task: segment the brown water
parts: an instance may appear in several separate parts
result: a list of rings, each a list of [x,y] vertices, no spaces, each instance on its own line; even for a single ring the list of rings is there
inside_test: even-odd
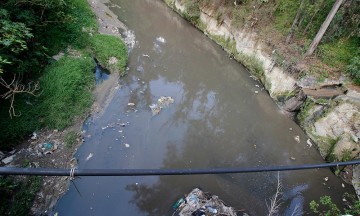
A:
[[[137,43],[130,53],[128,76],[120,81],[121,85],[103,115],[89,119],[84,125],[86,140],[76,154],[79,161],[79,168],[194,168],[239,167],[306,164],[323,162],[317,150],[306,144],[307,137],[295,123],[283,115],[260,84],[251,78],[243,66],[227,57],[226,53],[217,45],[172,11],[161,0],[114,0],[120,7],[111,8],[127,26],[134,31]],[[244,209],[251,215],[265,215],[267,211],[266,203],[276,190],[277,172],[273,173],[146,177],[83,177],[75,181],[80,193],[71,185],[70,189],[58,202],[55,211],[62,215],[172,215],[171,205],[180,197],[196,186],[219,196],[228,204],[238,209]],[[331,173],[329,169],[281,172],[280,177],[283,187],[281,215],[290,215],[296,205],[306,213],[310,201],[324,195],[331,195],[336,203],[341,203],[341,194],[347,191],[353,192],[350,185],[342,189],[342,181]],[[159,115],[153,117],[149,106],[161,96],[172,96],[175,101],[170,107],[161,111]],[[126,104],[131,102],[136,104],[134,110]],[[294,136],[300,136],[300,144],[294,140]],[[129,122],[125,127],[116,124]],[[324,177],[329,177],[329,181],[325,182]],[[165,38],[164,44],[159,37]],[[90,153],[94,156],[86,159]]]

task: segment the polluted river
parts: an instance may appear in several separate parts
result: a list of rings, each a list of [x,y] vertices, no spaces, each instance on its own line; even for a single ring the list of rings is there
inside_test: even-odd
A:
[[[169,8],[161,0],[113,0],[111,9],[134,33],[136,42],[129,52],[128,75],[120,79],[118,87],[114,89],[114,96],[101,114],[91,116],[83,125],[85,141],[75,154],[78,161],[78,169],[145,169],[251,167],[323,163],[322,159],[315,147],[308,144],[308,139],[299,126],[283,114],[259,82],[252,78],[246,68],[232,59],[216,44]],[[96,177],[85,177],[77,178],[57,204],[54,211],[61,215],[173,215],[172,205],[181,197],[197,186],[218,196],[228,205],[252,215],[264,215],[268,213],[267,204],[276,191],[278,172],[261,173],[176,176]],[[279,176],[282,186],[281,215],[291,215],[296,208],[308,213],[310,200],[319,200],[319,196],[330,195],[336,203],[342,204],[342,193],[353,192],[352,186],[346,184],[328,169],[315,169],[313,170],[280,172]]]

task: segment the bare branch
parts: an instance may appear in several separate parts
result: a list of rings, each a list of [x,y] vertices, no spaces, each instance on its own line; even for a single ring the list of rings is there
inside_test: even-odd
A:
[[[20,116],[21,114],[22,113],[16,114],[14,106],[15,96],[17,94],[25,93],[28,94],[32,95],[36,97],[39,96],[36,92],[40,89],[39,82],[31,82],[26,85],[22,84],[21,85],[21,80],[20,78],[16,78],[15,74],[14,77],[10,83],[8,83],[2,78],[4,77],[0,77],[0,85],[6,88],[8,90],[4,94],[0,95],[3,99],[10,99],[10,101],[9,114],[11,118],[14,116]]]
[[[281,193],[282,187],[279,176],[279,172],[278,171],[277,183],[277,187],[276,192],[270,200],[270,206],[268,206],[267,202],[266,204],[268,208],[268,212],[269,210],[268,216],[272,216],[277,214],[279,212],[279,208],[282,203],[281,201],[280,203],[282,192]]]

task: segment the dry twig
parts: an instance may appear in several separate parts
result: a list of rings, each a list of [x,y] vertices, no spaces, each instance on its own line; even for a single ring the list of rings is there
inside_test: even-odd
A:
[[[266,202],[266,204],[268,208],[268,212],[269,210],[268,216],[272,216],[277,214],[279,212],[279,208],[281,204],[282,204],[280,200],[281,200],[281,196],[282,192],[281,193],[282,187],[279,176],[279,172],[278,171],[277,183],[277,187],[276,192],[270,200],[270,207]]]
[[[1,95],[0,96],[4,99],[9,99],[10,101],[9,114],[11,118],[14,116],[20,116],[21,114],[22,113],[16,114],[14,107],[15,96],[16,94],[25,93],[32,95],[36,97],[39,95],[36,92],[40,89],[39,82],[31,82],[26,85],[22,84],[21,83],[21,79],[17,79],[15,74],[14,77],[10,83],[6,82],[3,78],[4,77],[0,77],[0,85],[1,85],[7,89],[8,91]]]

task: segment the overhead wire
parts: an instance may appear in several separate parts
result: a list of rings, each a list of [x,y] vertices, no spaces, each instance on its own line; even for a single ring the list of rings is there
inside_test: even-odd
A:
[[[231,168],[197,168],[175,169],[77,169],[73,168],[69,169],[49,168],[29,168],[7,167],[0,167],[0,175],[21,175],[44,176],[69,176],[73,178],[77,176],[149,176],[172,175],[192,175],[215,174],[244,173],[266,172],[281,171],[289,171],[313,169],[336,167],[360,164],[360,160],[354,160],[354,161],[311,164],[276,166],[239,167]]]

